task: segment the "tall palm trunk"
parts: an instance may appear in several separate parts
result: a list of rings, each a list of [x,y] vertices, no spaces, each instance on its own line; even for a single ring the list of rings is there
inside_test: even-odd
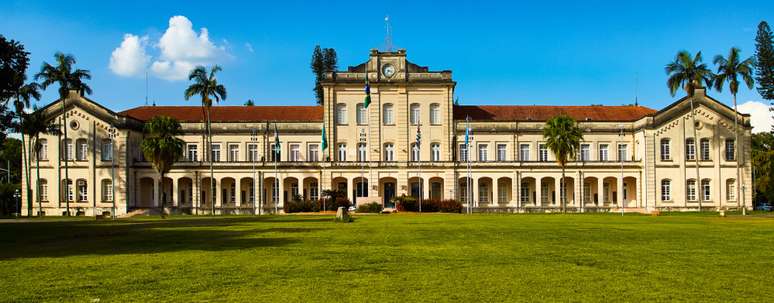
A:
[[[736,165],[735,167],[736,171],[736,181],[735,192],[737,201],[742,201],[742,214],[746,216],[746,205],[745,200],[741,197],[740,192],[742,182],[739,162],[741,161],[740,157],[741,153],[739,152],[740,148],[738,125],[738,115],[736,94],[734,92],[733,96],[734,114],[734,130],[735,134],[734,149],[735,147],[734,154]]]
[[[30,161],[25,142],[25,135],[22,131],[21,137],[22,159],[22,166],[25,177],[26,186],[27,206],[28,213],[28,217],[32,217],[32,197],[30,175]],[[19,113],[20,124],[23,124],[21,113]],[[6,168],[10,170],[10,167]]]
[[[696,126],[696,121],[694,103],[694,96],[695,95],[691,94],[690,103],[691,110],[692,124],[694,143],[694,157],[696,169],[696,175],[695,188],[698,200],[698,209],[700,213],[702,210],[702,206],[703,190],[701,184],[700,170],[699,163],[699,158],[701,155],[700,141],[698,137]]]
[[[39,214],[42,214],[42,203],[41,199],[40,186],[39,181],[40,183],[39,154],[39,148],[37,148],[37,145],[39,141],[39,136],[37,133],[35,136],[35,144],[36,148],[35,149],[36,171],[36,189],[37,193],[36,198],[38,202],[39,212]]]
[[[559,191],[560,199],[560,203],[562,210],[563,213],[566,213],[566,207],[565,194],[561,193],[566,190],[565,189],[565,183],[564,185],[565,179],[565,165],[563,164],[561,165],[562,169],[562,173],[560,181],[560,187]]]
[[[166,218],[165,209],[164,188],[164,174],[160,172],[159,189],[158,198],[160,202],[160,215],[162,218]]]
[[[211,106],[208,106],[206,115],[207,123],[207,130],[209,153],[208,152],[209,160],[210,175],[211,203],[211,214],[215,216],[215,204],[217,192],[217,187],[214,175],[213,159],[212,146],[212,138],[210,110]]]
[[[65,105],[67,96],[62,96],[62,112],[63,126],[63,130],[64,140],[63,138],[64,146],[64,168],[66,185],[65,186],[66,193],[65,193],[64,197],[66,204],[66,216],[70,216],[70,205],[69,194],[72,187],[71,187],[69,179],[69,155],[70,149],[68,147],[66,142],[68,138],[67,133],[67,128],[66,107]],[[58,181],[61,183],[61,180]]]

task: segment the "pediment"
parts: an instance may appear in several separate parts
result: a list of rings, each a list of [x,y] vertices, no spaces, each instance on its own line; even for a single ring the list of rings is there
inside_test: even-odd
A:
[[[133,127],[141,124],[140,122],[123,116],[118,114],[94,101],[87,98],[72,90],[67,98],[57,100],[40,109],[49,121],[60,117],[63,113],[70,117],[78,117],[89,120],[93,119],[103,125],[112,126],[120,128]]]
[[[684,97],[661,110],[653,114],[653,125],[657,132],[664,132],[673,127],[675,127],[680,119],[692,119],[691,110],[692,106],[698,123],[710,124],[730,130],[733,130],[734,124],[734,115],[737,115],[739,125],[747,129],[751,129],[750,120],[750,115],[746,114],[736,113],[733,109],[719,101],[705,94],[703,89],[699,89],[692,97],[688,96]]]

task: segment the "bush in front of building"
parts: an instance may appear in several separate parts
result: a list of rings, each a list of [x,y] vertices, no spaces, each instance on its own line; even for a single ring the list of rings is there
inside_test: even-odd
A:
[[[418,211],[418,204],[417,199],[411,196],[402,195],[392,198],[393,202],[395,205],[396,210],[401,211]]]
[[[316,201],[304,200],[292,200],[294,201],[289,201],[284,204],[284,209],[285,213],[311,212],[318,212],[320,209]]]
[[[382,205],[378,203],[374,202],[370,203],[368,203],[359,205],[357,208],[357,212],[360,213],[381,213],[383,209]]]
[[[345,197],[336,197],[332,199],[330,198],[326,198],[318,200],[317,204],[318,210],[336,211],[340,207],[345,207],[346,210],[353,204]]]
[[[456,213],[461,213],[462,209],[462,204],[456,200],[450,199],[445,200],[423,200],[421,203],[421,212],[433,212]],[[404,196],[406,195],[394,198],[397,210],[402,211],[419,212],[419,201],[415,198],[411,196]]]
[[[438,202],[438,207],[440,212],[447,213],[461,213],[463,208],[461,203],[456,200],[452,199],[448,199],[446,200],[442,200]]]

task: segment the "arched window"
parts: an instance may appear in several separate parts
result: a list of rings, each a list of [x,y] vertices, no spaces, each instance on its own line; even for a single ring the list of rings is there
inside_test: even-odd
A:
[[[360,103],[356,105],[357,116],[356,117],[356,121],[358,125],[364,125],[368,123],[367,114],[367,107],[366,109],[363,103]]]
[[[671,159],[671,155],[670,140],[667,138],[662,138],[660,142],[660,148],[661,160],[664,161],[670,161]]]
[[[686,199],[689,201],[695,201],[697,200],[696,191],[696,180],[692,179],[688,179],[686,183]]]
[[[111,161],[113,156],[113,147],[112,140],[110,139],[102,139],[101,152],[101,160],[104,161]]]
[[[63,188],[62,186],[63,194],[63,195],[66,200],[71,202],[74,201],[73,183],[72,180],[62,180]]]
[[[411,125],[418,125],[420,122],[420,106],[418,103],[414,103],[410,105],[410,121]]]
[[[346,144],[339,144],[338,147],[338,161],[346,161]]]
[[[86,139],[78,139],[76,142],[76,150],[77,148],[76,156],[78,161],[83,161],[87,160],[88,144]]]
[[[38,197],[39,201],[48,201],[48,194],[47,196],[48,190],[48,184],[46,179],[39,179],[38,182]]]
[[[104,201],[108,202],[113,201],[113,187],[112,180],[110,179],[103,179],[101,183],[102,202],[103,201]]]
[[[394,125],[394,115],[393,104],[389,103],[383,105],[383,123],[386,125]]]
[[[671,180],[667,179],[662,179],[661,182],[661,200],[664,201],[671,201]]]
[[[420,150],[419,145],[418,147],[416,143],[412,143],[411,146],[411,161],[420,161]]]
[[[727,201],[735,201],[736,199],[736,183],[735,179],[727,179],[726,182],[726,195]]]
[[[387,143],[385,144],[384,145],[384,161],[390,162],[394,161],[394,145],[391,143]]]
[[[432,143],[431,146],[431,160],[435,162],[441,161],[440,160],[440,144],[438,143]]]
[[[702,179],[701,181],[701,185],[702,197],[704,201],[711,201],[711,184],[710,179]]]
[[[430,121],[431,125],[437,125],[441,124],[440,111],[440,105],[436,103],[434,103],[430,105]]]
[[[347,119],[347,108],[346,104],[342,103],[340,103],[336,105],[336,110],[335,114],[336,122],[339,125],[346,125],[348,120]]]
[[[696,158],[695,140],[692,138],[687,138],[685,142],[685,148],[686,156],[685,154],[686,160],[695,160]]]
[[[703,161],[709,161],[710,159],[710,140],[707,138],[702,138],[700,141],[700,159]]]
[[[37,154],[37,159],[44,161],[48,159],[47,153],[48,149],[48,144],[46,139],[39,139],[38,142],[37,149],[38,147]]]
[[[75,155],[73,143],[71,139],[64,139],[62,143],[62,158],[65,160],[73,160],[75,157]]]
[[[87,184],[86,180],[80,179],[76,181],[78,182],[77,183],[78,201],[82,202],[88,200],[88,191]]]

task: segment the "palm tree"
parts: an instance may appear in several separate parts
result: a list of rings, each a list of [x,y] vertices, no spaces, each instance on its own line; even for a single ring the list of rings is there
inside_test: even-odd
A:
[[[27,134],[22,127],[25,123],[24,118],[24,109],[29,107],[31,99],[40,100],[39,84],[33,82],[21,86],[14,94],[14,102],[15,114],[19,120],[19,127],[22,134],[21,138],[22,158],[22,166],[24,170],[25,176],[28,213],[28,216],[32,216],[32,195],[30,175],[30,161],[25,142],[25,138],[24,134]]]
[[[713,61],[718,68],[714,83],[715,90],[721,92],[725,83],[727,82],[733,99],[734,112],[735,152],[737,184],[741,184],[741,178],[739,163],[739,139],[737,100],[736,98],[739,87],[739,77],[749,89],[752,89],[754,82],[752,75],[754,60],[752,57],[740,61],[740,48],[732,47],[729,52],[728,58],[725,58],[721,55],[716,55]],[[741,187],[737,185],[735,189],[737,199],[742,199],[739,193]],[[746,214],[745,204],[742,208],[743,214]]]
[[[164,116],[157,116],[145,123],[144,132],[146,136],[141,143],[141,148],[145,157],[152,162],[153,166],[160,174],[159,186],[162,190],[159,192],[161,203],[161,214],[162,218],[166,217],[165,208],[165,200],[163,199],[163,184],[164,176],[171,168],[174,163],[182,156],[184,142],[176,136],[181,135],[181,126],[179,122],[172,118]]]
[[[57,66],[52,66],[51,64],[44,62],[39,73],[35,75],[35,80],[42,80],[41,85],[42,89],[46,89],[53,84],[59,84],[58,90],[62,107],[61,105],[62,126],[59,128],[63,130],[64,140],[67,141],[67,118],[65,113],[66,107],[66,101],[69,95],[70,90],[77,90],[81,95],[93,93],[91,89],[83,80],[91,79],[90,71],[81,69],[77,69],[73,70],[73,66],[76,62],[75,58],[71,55],[58,52],[54,55]],[[68,165],[70,159],[66,159],[64,163],[65,180],[69,180]],[[66,198],[66,216],[70,215],[69,199]],[[59,194],[61,197],[61,180],[58,181]]]
[[[579,127],[574,119],[564,114],[560,114],[547,121],[545,126],[543,135],[546,140],[546,145],[555,154],[557,163],[561,166],[562,174],[560,181],[560,188],[559,193],[562,211],[566,212],[565,203],[565,195],[562,194],[564,187],[565,170],[566,164],[571,158],[575,158],[581,142],[583,139],[583,130]]]
[[[40,153],[42,146],[39,137],[40,134],[59,135],[60,131],[58,126],[54,124],[50,124],[47,120],[43,112],[36,107],[33,107],[33,112],[23,114],[24,118],[21,126],[23,133],[27,135],[30,139],[29,145],[33,146],[30,149],[35,157],[36,163],[36,182],[35,182],[38,192],[40,187],[39,181],[40,183]],[[39,211],[42,211],[42,203],[39,192],[36,198],[38,202]]]
[[[702,63],[702,56],[700,51],[694,57],[688,52],[684,50],[677,53],[674,61],[666,65],[665,71],[668,75],[667,85],[673,97],[679,88],[683,87],[689,97],[690,107],[693,126],[693,132],[694,142],[698,142],[697,137],[696,122],[693,99],[695,89],[702,87],[701,81],[705,82],[708,87],[712,87],[712,84],[714,76],[710,69],[707,68],[706,64]],[[700,184],[699,167],[699,157],[695,155],[696,177],[698,184]],[[702,195],[698,194],[699,210],[702,211]]]
[[[188,100],[192,97],[197,95],[201,97],[201,105],[206,117],[205,129],[207,140],[203,144],[205,145],[203,149],[204,155],[209,159],[211,196],[210,198],[212,214],[215,214],[215,196],[217,192],[213,166],[213,161],[211,151],[211,144],[212,140],[210,114],[210,110],[212,106],[212,100],[214,99],[216,103],[226,99],[227,95],[226,88],[221,84],[219,84],[215,74],[223,69],[220,66],[214,65],[208,74],[206,67],[198,66],[189,73],[189,80],[194,82],[184,91],[185,99]],[[206,136],[203,132],[202,137]]]

